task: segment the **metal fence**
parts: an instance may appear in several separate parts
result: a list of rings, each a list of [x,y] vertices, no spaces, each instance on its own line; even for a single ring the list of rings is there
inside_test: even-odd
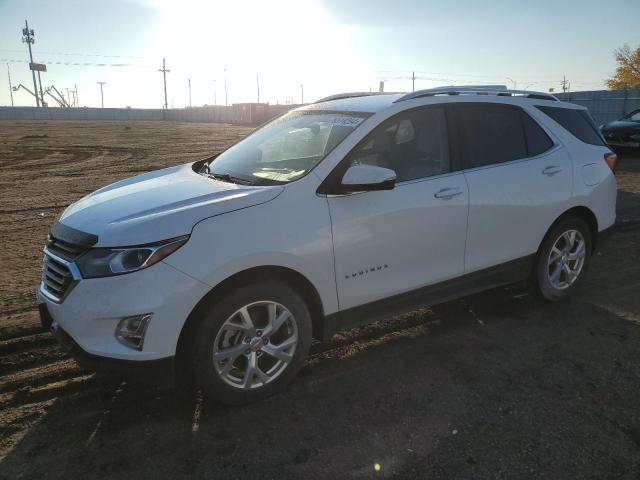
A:
[[[95,108],[64,108],[50,107],[46,108],[26,107],[0,107],[0,120],[157,120],[193,122],[246,123],[246,119],[238,113],[243,110],[229,106],[210,106],[165,110],[161,109]],[[561,93],[554,93],[560,100],[577,104],[587,107],[598,125],[617,119],[630,112],[640,108],[640,89],[631,89],[627,90],[607,90]],[[296,107],[300,105],[268,105],[268,119]],[[261,123],[262,118],[258,121],[252,123]]]
[[[587,107],[594,119],[598,125],[613,120],[617,119],[634,110],[640,109],[640,89],[630,89],[626,90],[607,90],[561,93],[554,93],[560,100],[580,105]]]
[[[178,109],[166,109],[108,108],[67,108],[49,107],[45,108],[27,107],[0,107],[0,120],[108,120],[131,121],[167,121],[190,122],[251,124],[260,123],[265,120],[263,116],[255,122],[238,114],[240,110],[231,106],[223,106],[219,105]],[[266,118],[270,118],[285,112],[300,105],[268,105]]]

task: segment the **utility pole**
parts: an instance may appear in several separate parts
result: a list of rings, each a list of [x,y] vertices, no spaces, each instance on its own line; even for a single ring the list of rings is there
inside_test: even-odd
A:
[[[10,96],[11,98],[11,105],[13,108],[14,104],[13,93],[11,80],[10,69],[8,62],[7,64],[7,69],[9,85]]]
[[[216,83],[216,79],[213,80],[214,88],[214,105],[217,105],[217,94]]]
[[[27,20],[25,20],[25,27],[22,31],[23,35],[22,40],[23,43],[27,43],[29,52],[30,60],[30,69],[33,62],[32,50],[31,46],[34,42],[34,31],[29,29]],[[37,107],[40,107],[40,100],[37,94],[38,90],[38,86],[36,82],[35,70],[32,70],[32,75],[36,100]]]
[[[191,81],[189,77],[188,81],[189,95],[189,108],[193,107],[192,106],[191,93]]]
[[[101,108],[104,108],[103,90],[103,85],[107,82],[101,81],[99,81],[96,83],[100,85],[101,97]]]
[[[44,102],[44,97],[43,92],[41,78],[39,69],[37,75],[38,78],[40,94],[40,100],[43,107],[46,106],[47,106],[45,100]]]
[[[170,72],[170,70],[166,69],[165,60],[164,56],[163,58],[162,69],[157,70],[163,73],[164,87],[164,109],[166,110],[168,109],[167,94],[166,73]]]
[[[256,74],[256,78],[257,92],[257,103],[260,103],[260,89],[259,80],[259,76],[260,75]]]
[[[415,72],[412,72],[412,92],[415,92]]]
[[[76,104],[77,107],[80,107],[79,102],[78,91],[77,86],[78,85],[74,84],[74,92]]]
[[[225,101],[225,105],[228,106],[228,102],[227,87],[227,80],[226,69],[224,69],[224,83]]]
[[[304,85],[302,84],[300,85],[301,91],[301,104],[304,104]]]
[[[566,93],[568,88],[568,82],[565,75],[563,75],[563,79],[561,83],[563,91],[563,93]]]

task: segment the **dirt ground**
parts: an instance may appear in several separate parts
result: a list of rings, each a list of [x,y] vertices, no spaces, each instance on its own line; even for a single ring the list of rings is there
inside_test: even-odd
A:
[[[287,391],[260,403],[239,408],[225,408],[204,399],[198,391],[161,391],[150,387],[97,377],[78,368],[39,327],[34,292],[40,274],[41,250],[48,230],[63,207],[98,187],[138,173],[201,158],[224,147],[248,129],[229,125],[131,122],[0,122],[0,409],[0,478],[390,478],[603,478],[640,479],[640,157],[622,156],[619,172],[618,223],[601,242],[589,273],[571,298],[559,304],[546,304],[517,287],[497,289],[337,335],[329,343],[315,345],[305,370]]]

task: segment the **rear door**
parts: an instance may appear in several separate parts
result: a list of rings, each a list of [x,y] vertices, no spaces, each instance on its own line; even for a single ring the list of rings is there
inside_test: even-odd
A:
[[[453,106],[453,116],[459,149],[458,153],[464,166],[464,173],[469,189],[469,217],[465,264],[468,273],[534,254],[548,228],[565,209],[571,194],[571,161],[539,124],[522,109],[514,105],[485,103],[463,103]]]
[[[355,163],[375,165],[393,169],[397,175],[397,183],[394,189],[328,197],[333,232],[336,280],[341,310],[357,306],[461,275],[464,271],[464,249],[466,238],[468,195],[466,182],[462,173],[450,162],[446,114],[446,106],[431,106],[401,113],[382,123],[351,152],[339,167],[344,170]]]

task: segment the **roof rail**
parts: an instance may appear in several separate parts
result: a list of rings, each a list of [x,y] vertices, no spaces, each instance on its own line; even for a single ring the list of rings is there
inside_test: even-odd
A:
[[[480,85],[474,85],[454,86],[452,85],[448,86],[434,87],[429,89],[419,90],[422,91],[448,91],[452,90],[463,91],[506,91],[507,89],[506,85],[488,85],[478,84]]]
[[[459,95],[463,94],[476,95],[516,96],[517,95],[535,99],[545,100],[560,101],[557,97],[547,93],[523,90],[512,90],[508,89],[504,86],[497,85],[493,86],[488,85],[486,86],[440,87],[429,89],[421,90],[407,94],[394,101],[394,103],[400,102],[412,99],[440,95]]]
[[[318,103],[335,100],[368,96],[394,94],[398,92],[346,92],[348,93],[343,93],[331,95],[320,99],[312,103]]]

